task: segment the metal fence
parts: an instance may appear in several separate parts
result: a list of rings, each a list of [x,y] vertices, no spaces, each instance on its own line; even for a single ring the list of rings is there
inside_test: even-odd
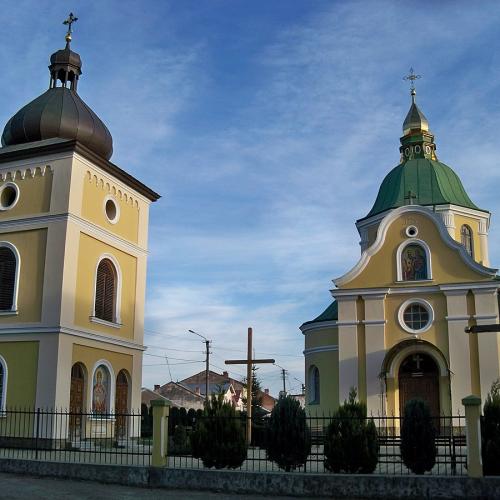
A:
[[[63,410],[29,409],[8,409],[0,413],[0,458],[9,458],[86,463],[132,465],[150,465],[152,442],[149,422],[145,425],[146,415],[141,415],[141,411],[132,411],[118,414]]]
[[[436,462],[429,474],[436,475],[467,475],[467,449],[465,431],[465,417],[460,416],[444,416],[433,418],[432,423],[435,430]],[[378,462],[374,473],[391,475],[412,474],[403,462],[400,451],[402,418],[393,416],[373,416],[366,419],[374,422],[377,432],[377,439],[379,447]],[[181,423],[170,422],[169,430],[168,463],[169,467],[184,468],[204,468],[202,459],[193,457],[190,448],[190,437],[199,423],[208,418],[214,417],[197,416]],[[334,421],[335,417],[324,417],[310,416],[306,418],[311,437],[311,451],[304,466],[295,468],[295,472],[318,473],[330,473],[325,466],[325,439],[327,426]],[[254,420],[252,444],[248,449],[247,458],[238,470],[257,472],[271,472],[280,470],[277,464],[267,459],[266,446],[269,437],[268,420],[264,419],[257,424]],[[176,429],[180,426],[184,427],[183,431],[176,434]],[[219,436],[213,434],[212,438],[215,442]]]

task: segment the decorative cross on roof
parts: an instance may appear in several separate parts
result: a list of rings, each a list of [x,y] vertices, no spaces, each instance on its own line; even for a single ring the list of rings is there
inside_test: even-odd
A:
[[[410,190],[404,198],[404,199],[409,201],[408,202],[409,205],[413,205],[413,199],[416,199],[417,197],[417,195]]]
[[[410,89],[411,93],[415,92],[415,86],[414,84],[415,80],[420,79],[422,75],[418,75],[414,73],[414,70],[412,66],[409,71],[409,74],[404,77],[403,76],[403,80],[410,81]]]
[[[72,12],[71,11],[68,17],[63,23],[64,25],[68,25],[68,30],[66,34],[65,38],[68,44],[71,41],[72,37],[71,38],[72,30],[72,24],[78,20],[78,18],[74,16]]]

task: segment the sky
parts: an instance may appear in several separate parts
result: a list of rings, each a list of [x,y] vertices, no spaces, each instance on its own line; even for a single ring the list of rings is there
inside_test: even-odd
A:
[[[411,66],[423,77],[417,81],[417,101],[428,119],[436,140],[438,158],[456,170],[474,204],[493,213],[490,234],[490,265],[500,267],[499,135],[500,103],[500,2],[422,1],[417,3],[380,1],[236,0],[131,1],[3,0],[0,42],[0,124],[4,124],[18,109],[47,89],[49,55],[64,45],[64,20],[71,9],[79,19],[75,25],[72,47],[84,60],[78,92],[107,125],[114,138],[114,153],[111,160],[163,196],[150,209],[149,246],[143,385],[149,387],[180,379],[204,369],[204,344],[189,328],[211,340],[211,369],[222,372],[225,359],[245,357],[247,327],[253,327],[255,356],[272,357],[287,371],[286,390],[298,393],[304,380],[304,338],[298,326],[318,316],[331,302],[332,280],[350,270],[360,257],[359,239],[354,222],[368,214],[384,176],[398,163],[401,126],[410,105],[409,86],[403,79]],[[280,367],[262,364],[257,374],[275,396],[282,387]],[[232,365],[228,371],[238,379],[246,368]]]

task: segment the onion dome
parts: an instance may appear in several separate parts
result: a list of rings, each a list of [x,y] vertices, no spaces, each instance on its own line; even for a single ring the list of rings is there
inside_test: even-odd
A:
[[[7,122],[1,138],[2,146],[10,146],[57,138],[75,140],[79,142],[103,158],[109,160],[113,151],[112,137],[106,126],[92,110],[80,97],[77,92],[77,87],[81,71],[82,64],[80,55],[70,49],[71,35],[71,28],[66,35],[66,47],[52,54],[49,67],[50,75],[50,85],[47,91],[23,107]],[[70,26],[77,19],[71,16]]]
[[[448,166],[437,159],[433,133],[429,129],[429,122],[416,103],[414,86],[411,90],[412,104],[403,124],[403,135],[400,140],[401,163],[388,173],[381,185],[375,202],[368,215],[361,220],[371,217],[390,209],[412,204],[427,206],[450,204],[477,210],[481,210],[471,200],[466,192],[458,175]]]

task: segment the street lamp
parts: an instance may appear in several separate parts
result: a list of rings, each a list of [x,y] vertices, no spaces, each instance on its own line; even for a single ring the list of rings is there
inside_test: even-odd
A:
[[[205,395],[206,397],[206,401],[208,401],[209,395],[209,354],[210,354],[209,350],[210,342],[212,342],[202,335],[190,329],[189,328],[188,332],[196,335],[202,338],[205,344],[206,348],[206,370],[205,379],[206,390]]]

